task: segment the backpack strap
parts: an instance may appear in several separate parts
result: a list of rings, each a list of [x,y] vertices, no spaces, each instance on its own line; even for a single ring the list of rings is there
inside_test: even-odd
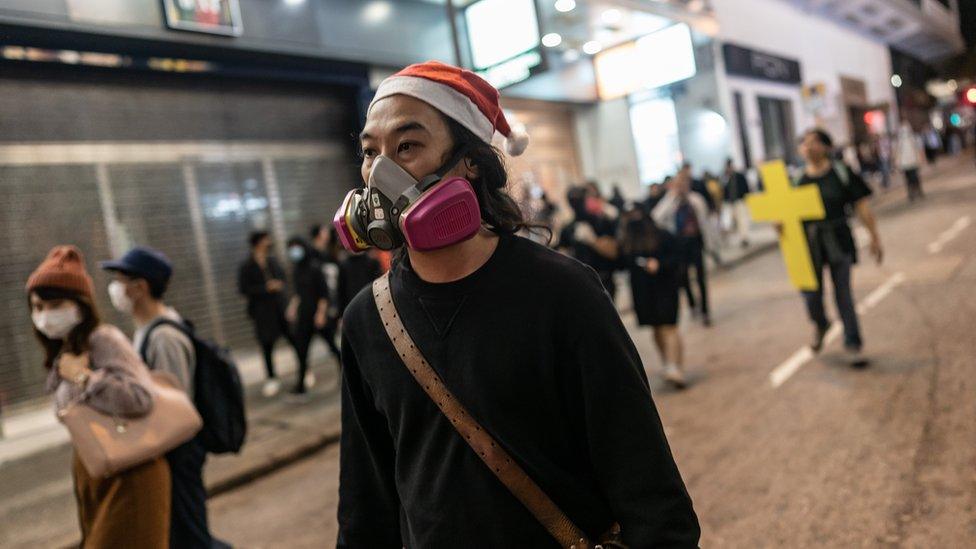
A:
[[[583,531],[574,525],[571,521],[529,476],[473,417],[447,388],[439,376],[423,356],[402,323],[393,301],[388,272],[373,282],[372,290],[377,309],[388,336],[401,360],[420,385],[471,448],[506,487],[535,517],[565,549],[590,549],[595,547]]]
[[[139,354],[143,361],[148,365],[147,354],[151,335],[158,327],[166,325],[173,327],[177,329],[189,338],[192,345],[193,339],[193,328],[189,323],[176,321],[172,319],[164,318],[158,318],[151,323],[146,330],[144,337],[139,350]]]

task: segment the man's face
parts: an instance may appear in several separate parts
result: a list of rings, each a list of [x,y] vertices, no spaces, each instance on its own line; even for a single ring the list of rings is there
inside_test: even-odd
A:
[[[686,195],[690,192],[691,180],[690,175],[683,169],[672,181],[672,185],[676,193],[680,195]]]
[[[826,157],[828,152],[827,148],[818,138],[814,133],[807,133],[803,138],[799,146],[800,155],[808,162],[814,162],[819,161]]]
[[[406,95],[392,95],[374,104],[369,113],[361,137],[361,148],[363,159],[361,167],[361,174],[364,184],[368,182],[374,161],[379,154],[392,160],[417,180],[434,173],[446,162],[454,147],[449,128],[442,115],[427,103]],[[447,176],[462,176],[471,179],[476,174],[462,161],[448,172]]]
[[[253,250],[257,253],[269,253],[272,245],[272,241],[269,235],[258,241]]]
[[[113,279],[123,284],[126,290],[126,295],[132,303],[137,303],[142,299],[150,295],[148,282],[144,279],[132,277],[120,272],[113,272]]]

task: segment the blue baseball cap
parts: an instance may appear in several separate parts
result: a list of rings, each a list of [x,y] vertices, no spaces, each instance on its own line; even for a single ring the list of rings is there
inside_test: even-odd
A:
[[[165,290],[173,271],[171,262],[162,252],[148,247],[135,247],[118,260],[105,261],[100,263],[102,269],[108,271],[115,271],[130,276],[147,280],[154,291],[161,294]]]

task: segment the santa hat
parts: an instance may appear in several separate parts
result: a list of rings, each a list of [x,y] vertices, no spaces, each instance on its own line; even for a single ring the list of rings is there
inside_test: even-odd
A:
[[[379,87],[369,109],[383,98],[398,94],[407,95],[424,101],[463,126],[487,143],[491,143],[495,131],[505,137],[505,148],[509,155],[518,156],[528,147],[529,137],[522,127],[512,128],[506,119],[499,103],[499,92],[489,83],[473,72],[435,61],[411,65],[383,81]]]

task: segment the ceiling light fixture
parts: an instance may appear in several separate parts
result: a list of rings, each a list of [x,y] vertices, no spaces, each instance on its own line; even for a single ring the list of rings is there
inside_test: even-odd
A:
[[[576,0],[557,0],[554,5],[556,10],[563,13],[571,11],[576,8]]]
[[[548,33],[542,37],[541,42],[546,47],[553,48],[559,46],[562,42],[562,38],[560,34],[556,33]]]
[[[598,41],[593,40],[585,43],[582,48],[584,53],[590,55],[594,55],[602,50],[602,46]]]

